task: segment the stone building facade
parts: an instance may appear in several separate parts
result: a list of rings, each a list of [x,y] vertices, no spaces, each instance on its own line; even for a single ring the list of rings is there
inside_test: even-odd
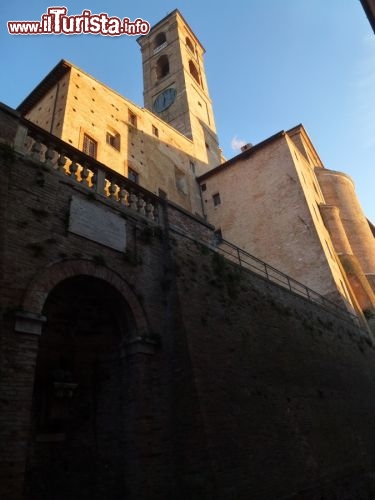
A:
[[[230,241],[274,266],[333,300],[340,298],[358,311],[373,312],[375,305],[375,241],[369,222],[364,215],[355,193],[353,182],[347,175],[324,168],[303,126],[299,125],[291,130],[281,132],[261,143],[247,149],[243,153],[199,177],[207,219],[219,230],[223,238]]]

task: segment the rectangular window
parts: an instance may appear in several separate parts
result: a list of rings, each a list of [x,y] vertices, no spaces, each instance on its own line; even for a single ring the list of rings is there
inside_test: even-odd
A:
[[[137,127],[137,117],[130,109],[128,112],[128,120],[129,122],[132,126]]]
[[[117,133],[107,132],[106,135],[106,143],[110,145],[114,148],[120,151],[120,135]]]
[[[207,187],[205,183],[201,185],[201,190],[202,192],[206,191]]]
[[[138,184],[139,179],[139,175],[136,171],[131,168],[128,168],[128,179],[132,181],[133,182]]]
[[[195,164],[191,159],[189,162],[191,171],[195,174]]]
[[[83,152],[92,157],[96,159],[97,157],[97,142],[89,136],[86,134],[84,134],[83,143]]]
[[[221,204],[220,194],[219,193],[215,193],[217,194],[214,194],[212,198],[213,198],[213,203],[215,207]]]
[[[152,126],[152,132],[154,136],[159,137],[159,132],[157,128],[153,125]]]

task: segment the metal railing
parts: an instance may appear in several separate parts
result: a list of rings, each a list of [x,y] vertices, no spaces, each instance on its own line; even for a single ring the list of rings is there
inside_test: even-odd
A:
[[[229,260],[252,272],[256,273],[264,278],[285,288],[292,292],[304,297],[313,302],[321,306],[339,316],[349,320],[360,327],[360,321],[357,315],[327,299],[323,296],[315,291],[256,257],[243,250],[226,240],[220,239],[217,243],[215,250]]]

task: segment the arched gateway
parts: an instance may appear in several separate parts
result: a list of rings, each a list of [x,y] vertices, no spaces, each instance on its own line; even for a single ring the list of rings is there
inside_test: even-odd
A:
[[[137,298],[127,284],[115,273],[103,266],[97,266],[89,262],[76,260],[53,265],[38,276],[30,285],[24,299],[24,309],[45,319],[40,338],[36,362],[29,443],[26,469],[25,498],[39,500],[123,498],[126,493],[125,448],[127,418],[131,410],[129,406],[129,368],[124,349],[126,342],[147,333],[147,323]]]

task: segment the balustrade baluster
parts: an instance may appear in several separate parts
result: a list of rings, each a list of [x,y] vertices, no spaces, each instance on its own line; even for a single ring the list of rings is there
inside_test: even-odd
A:
[[[137,211],[137,197],[135,194],[133,190],[130,191],[129,202],[129,208],[135,211]]]
[[[129,192],[123,187],[121,188],[120,189],[119,195],[120,199],[120,203],[125,206],[129,206],[129,199],[128,201],[129,196]]]
[[[150,200],[148,200],[145,207],[146,217],[147,217],[151,220],[154,220],[154,207]]]
[[[67,160],[67,159],[62,152],[57,153],[59,154],[55,168],[57,170],[65,174],[65,167]]]
[[[53,167],[54,167],[54,163],[53,160],[55,157],[55,150],[50,144],[47,149],[45,155],[45,162],[46,166]]]
[[[109,193],[110,198],[117,201],[117,194],[116,196],[118,186],[117,186],[113,180],[110,180]]]
[[[76,159],[73,159],[71,165],[70,163],[69,171],[69,175],[75,180],[77,180],[76,177],[77,172],[79,167],[78,162],[77,164]]]
[[[39,139],[36,139],[32,146],[31,151],[31,157],[36,160],[40,161],[41,159],[41,154],[43,146]]]
[[[139,194],[138,198],[137,207],[138,211],[141,215],[145,215],[145,207],[144,209],[145,203],[143,198],[143,194]]]
[[[85,163],[81,172],[82,183],[88,186],[88,187],[92,187],[90,185],[89,178],[90,174],[90,170],[88,168],[86,164]]]
[[[98,177],[96,172],[94,171],[92,176],[91,179],[92,187],[97,193],[97,179]]]

